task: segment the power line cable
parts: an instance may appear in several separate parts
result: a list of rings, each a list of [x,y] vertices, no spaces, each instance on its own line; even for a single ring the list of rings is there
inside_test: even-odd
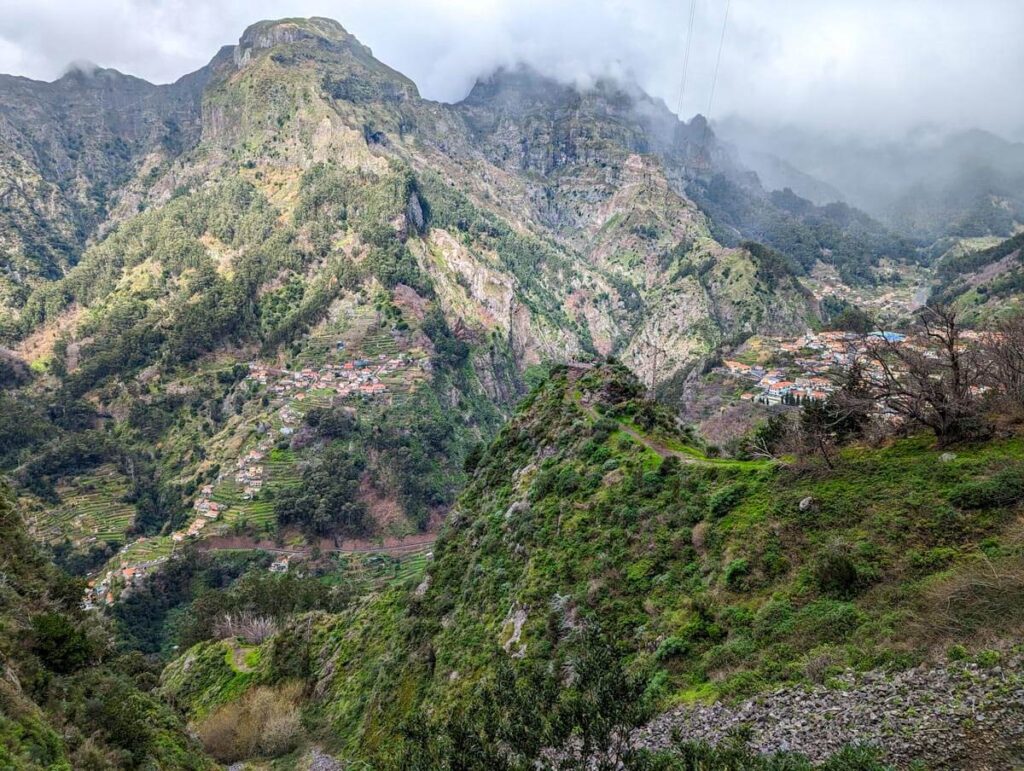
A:
[[[681,80],[678,93],[676,115],[683,120],[682,109],[687,77],[689,60],[693,37],[693,32],[696,4],[697,0],[691,0],[688,21],[684,56]]]
[[[720,40],[709,96],[707,112],[705,116],[705,123],[704,136],[702,144],[706,143],[708,129],[710,122],[714,96],[718,77],[729,15],[731,0],[726,0],[725,14],[723,20],[722,30]]]

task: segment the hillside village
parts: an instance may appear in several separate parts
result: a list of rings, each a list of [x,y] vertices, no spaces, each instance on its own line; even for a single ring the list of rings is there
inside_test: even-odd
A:
[[[277,443],[295,434],[307,409],[342,401],[356,409],[397,395],[396,381],[401,381],[405,388],[414,387],[430,370],[430,359],[422,354],[389,352],[349,358],[339,362],[290,369],[253,360],[244,381],[250,388],[239,388],[239,393],[248,393],[251,399],[269,395],[270,402],[253,432],[258,438],[257,442],[223,467],[214,481],[200,486],[192,505],[190,519],[169,535],[136,539],[95,578],[90,580],[83,601],[83,607],[90,608],[109,603],[170,557],[176,546],[204,536],[226,533],[233,523],[268,524],[274,513],[269,500],[257,503],[264,516],[247,518],[243,509],[261,498],[271,480],[279,484],[294,484],[293,475],[275,471],[271,458]],[[275,572],[287,569],[287,560],[275,562],[272,568]],[[344,356],[346,349],[345,342],[337,341],[333,349]]]
[[[179,543],[190,537],[199,535],[209,522],[217,521],[230,507],[214,499],[215,488],[232,480],[241,491],[241,500],[249,501],[260,495],[269,476],[265,462],[277,439],[293,435],[301,422],[303,411],[313,405],[324,405],[351,397],[377,398],[387,396],[390,387],[382,379],[406,372],[411,368],[423,369],[429,366],[428,360],[403,355],[390,357],[382,353],[373,359],[360,358],[318,368],[308,367],[294,371],[254,361],[249,363],[249,373],[246,380],[259,386],[255,393],[265,389],[281,405],[276,414],[279,424],[276,431],[264,423],[260,423],[262,437],[255,446],[236,459],[234,469],[222,470],[214,483],[204,484],[194,503],[195,517],[186,529],[175,531],[171,537]]]
[[[867,351],[867,343],[862,336],[840,331],[808,332],[800,336],[789,338],[761,337],[749,342],[735,359],[724,359],[720,372],[740,379],[749,385],[740,396],[742,400],[767,405],[783,403],[798,403],[808,400],[824,401],[834,389],[834,375],[858,356],[863,356]],[[892,339],[903,340],[903,336],[897,333],[885,332]]]
[[[868,377],[881,376],[877,366],[870,361],[870,347],[883,341],[900,346],[915,346],[923,351],[927,349],[919,341],[895,331],[875,331],[865,336],[843,331],[808,332],[796,337],[760,337],[752,339],[717,368],[718,374],[737,379],[744,387],[739,399],[763,405],[794,404],[825,400],[834,389],[837,376],[855,360],[865,362],[865,373]],[[960,334],[966,346],[976,343],[981,334],[967,329]]]

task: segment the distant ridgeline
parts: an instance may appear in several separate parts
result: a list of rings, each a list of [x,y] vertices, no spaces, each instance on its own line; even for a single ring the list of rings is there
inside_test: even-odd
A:
[[[1019,300],[1024,288],[1024,259],[1021,254],[1024,247],[1024,232],[989,246],[994,239],[980,239],[953,247],[943,254],[936,263],[937,284],[933,291],[933,299],[948,302],[957,302],[966,309],[978,320],[989,320],[1010,308],[1019,307]]]

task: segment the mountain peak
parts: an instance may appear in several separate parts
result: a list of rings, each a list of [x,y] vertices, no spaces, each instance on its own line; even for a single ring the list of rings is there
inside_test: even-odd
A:
[[[338,22],[324,17],[310,17],[308,18],[287,18],[275,20],[265,20],[252,24],[244,31],[235,50],[235,62],[239,65],[246,63],[255,51],[306,41],[313,41],[334,45],[350,42],[355,42],[355,38]]]
[[[322,17],[311,17],[307,18],[292,17],[280,19],[259,21],[247,27],[239,41],[240,47],[268,48],[279,44],[295,42],[304,39],[321,39],[333,42],[341,42],[351,37],[341,24],[334,20]]]
[[[147,87],[153,88],[154,86],[141,78],[123,73],[115,69],[103,67],[90,61],[80,60],[68,64],[60,78],[53,82],[53,85],[62,86],[70,85],[76,88],[84,86],[92,88],[119,87],[125,87],[129,84],[143,84]]]
[[[71,62],[66,66],[61,77],[72,75],[91,76],[102,70],[101,66],[91,60],[83,59],[79,59]]]

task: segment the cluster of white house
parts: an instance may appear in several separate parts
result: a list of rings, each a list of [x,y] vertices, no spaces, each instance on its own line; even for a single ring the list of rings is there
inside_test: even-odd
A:
[[[111,604],[115,598],[115,590],[122,594],[131,590],[142,578],[149,571],[168,560],[167,556],[112,570],[108,570],[102,577],[92,578],[87,583],[87,587],[81,604],[82,610],[90,610],[104,604]]]
[[[202,487],[193,504],[193,508],[197,515],[189,524],[187,528],[173,532],[171,537],[175,544],[190,536],[196,536],[211,521],[216,521],[229,507],[225,504],[212,500],[213,490],[213,484],[207,484]]]
[[[751,365],[735,360],[724,360],[722,369],[732,375],[753,381],[756,385],[741,395],[741,399],[770,405],[782,402],[798,403],[807,400],[825,400],[834,389],[832,375],[858,358],[863,363],[866,376],[882,376],[881,367],[868,356],[873,346],[885,343],[915,349],[925,356],[933,357],[937,355],[924,341],[893,331],[878,331],[865,335],[836,331],[810,332],[795,338],[762,338],[775,358],[790,357],[793,364],[785,369]],[[961,345],[967,347],[978,342],[983,334],[972,330],[966,330],[961,333]],[[983,392],[986,388],[976,385],[971,391]]]
[[[730,374],[754,381],[755,387],[742,394],[741,399],[771,405],[786,401],[825,400],[834,389],[832,380],[828,374],[851,363],[855,357],[865,354],[872,337],[898,343],[905,341],[904,335],[894,332],[877,332],[868,337],[841,331],[827,331],[818,333],[810,332],[794,338],[764,338],[772,353],[792,357],[793,367],[786,369],[777,368],[769,369],[756,364],[750,365],[734,360],[725,360],[722,368]]]
[[[381,378],[407,368],[416,361],[406,356],[389,357],[384,353],[376,357],[352,359],[340,364],[330,364],[318,369],[306,368],[295,371],[271,366],[258,362],[250,362],[250,378],[267,387],[270,392],[280,396],[290,396],[301,403],[311,389],[330,390],[342,397],[353,395],[371,396],[385,393],[388,389]]]
[[[236,460],[237,471],[235,475],[237,483],[243,487],[242,498],[249,501],[262,490],[264,482],[264,468],[262,464],[265,450],[261,448],[256,448]]]

